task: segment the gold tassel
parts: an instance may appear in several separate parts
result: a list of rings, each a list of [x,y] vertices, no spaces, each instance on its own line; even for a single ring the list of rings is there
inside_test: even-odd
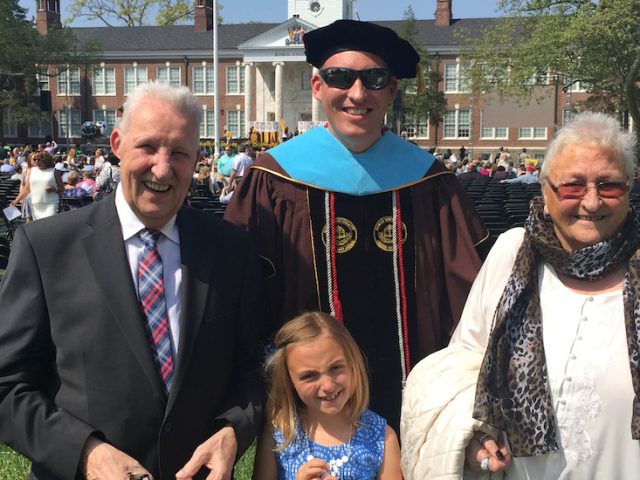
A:
[[[417,94],[420,95],[424,93],[426,89],[426,85],[425,80],[424,73],[420,63],[419,61],[416,66],[417,78]]]

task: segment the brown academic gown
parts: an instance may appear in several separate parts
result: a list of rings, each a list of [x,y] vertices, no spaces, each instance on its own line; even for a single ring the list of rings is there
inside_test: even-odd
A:
[[[337,227],[336,271],[339,296],[346,325],[365,355],[371,379],[371,409],[383,416],[397,429],[399,422],[403,378],[411,367],[427,355],[447,345],[451,334],[459,319],[470,287],[482,263],[479,253],[487,243],[488,234],[456,177],[435,161],[420,181],[390,191],[362,196],[335,193],[335,212]],[[249,231],[257,242],[267,280],[269,300],[268,315],[273,331],[299,313],[312,310],[329,311],[326,251],[322,230],[325,226],[325,189],[293,180],[271,155],[265,154],[256,162],[245,176],[228,207],[225,218]],[[402,267],[394,267],[393,245],[389,238],[393,194],[399,192],[399,205],[403,236]],[[398,304],[406,308],[406,325],[398,315]],[[401,350],[409,351],[403,374]],[[398,288],[400,268],[404,277],[403,288]]]

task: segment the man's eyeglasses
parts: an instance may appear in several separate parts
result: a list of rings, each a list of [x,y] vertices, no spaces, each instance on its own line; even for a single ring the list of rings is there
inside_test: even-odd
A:
[[[341,89],[349,89],[359,77],[364,87],[369,90],[381,90],[388,86],[391,80],[391,74],[389,70],[385,68],[376,68],[361,70],[355,70],[347,68],[337,67],[323,69],[319,71],[320,76],[329,87]]]
[[[573,199],[581,199],[586,195],[589,188],[595,188],[601,198],[619,198],[625,195],[629,188],[629,181],[604,181],[595,183],[595,185],[590,185],[580,182],[565,182],[555,185],[547,178],[546,181],[550,187],[562,200]]]

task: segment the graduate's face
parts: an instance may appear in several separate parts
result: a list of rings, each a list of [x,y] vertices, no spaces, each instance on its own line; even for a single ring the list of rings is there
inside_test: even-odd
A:
[[[359,153],[368,149],[380,138],[382,125],[387,108],[394,100],[397,90],[397,79],[393,78],[388,86],[379,90],[367,90],[359,77],[349,89],[330,88],[317,73],[311,78],[313,96],[320,101],[328,121],[331,133],[352,152]],[[333,55],[326,60],[321,68],[340,67],[361,70],[376,68],[387,68],[385,62],[378,56],[367,52],[353,51],[345,51]]]
[[[198,128],[194,117],[164,102],[149,97],[141,100],[136,109],[132,111],[126,130],[116,129],[111,136],[111,144],[113,151],[120,160],[121,180],[124,197],[136,215],[147,228],[161,229],[180,208],[184,202],[199,153],[198,142]]]

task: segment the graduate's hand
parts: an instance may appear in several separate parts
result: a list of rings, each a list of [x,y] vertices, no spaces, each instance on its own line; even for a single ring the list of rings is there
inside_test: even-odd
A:
[[[325,460],[313,458],[302,465],[298,471],[295,480],[314,480],[318,479],[329,480],[335,480],[334,477],[328,476],[329,465]]]

